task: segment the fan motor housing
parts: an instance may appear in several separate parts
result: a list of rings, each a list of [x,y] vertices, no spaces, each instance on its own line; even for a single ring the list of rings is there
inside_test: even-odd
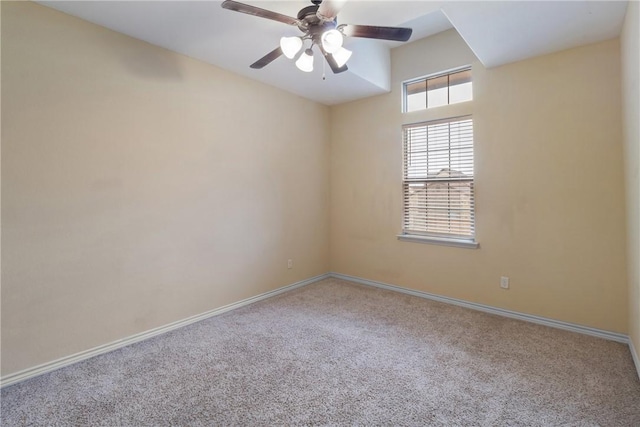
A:
[[[300,30],[308,34],[313,38],[318,37],[326,31],[336,28],[337,24],[336,19],[329,21],[323,21],[318,18],[317,13],[319,7],[318,5],[314,5],[303,8],[297,13],[297,19],[302,22],[298,26]]]
[[[311,23],[312,20],[315,19],[315,21],[319,21],[316,14],[318,9],[319,9],[319,6],[318,6],[312,5],[314,6],[309,6],[302,9],[298,12],[297,17],[299,20]]]

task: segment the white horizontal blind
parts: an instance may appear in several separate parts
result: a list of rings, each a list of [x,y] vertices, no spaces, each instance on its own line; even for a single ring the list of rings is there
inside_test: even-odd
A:
[[[403,233],[473,240],[475,232],[474,193],[473,123],[471,117],[464,117],[403,126],[403,168],[404,220]]]

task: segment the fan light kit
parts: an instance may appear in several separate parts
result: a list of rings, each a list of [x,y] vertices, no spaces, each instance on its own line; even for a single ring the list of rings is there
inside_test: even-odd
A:
[[[314,52],[312,48],[316,45],[335,74],[348,70],[346,63],[352,55],[351,51],[343,47],[345,37],[356,37],[397,41],[408,41],[412,33],[412,28],[337,24],[337,14],[346,0],[310,0],[314,4],[300,10],[296,18],[291,17],[275,12],[248,5],[231,0],[225,0],[222,4],[223,8],[296,26],[304,35],[297,37],[282,37],[278,47],[254,63],[249,66],[255,69],[261,69],[282,55],[289,59],[293,59],[299,54],[295,64],[298,69],[305,72],[313,72]],[[303,49],[306,40],[310,41],[309,46]]]
[[[343,35],[337,30],[333,29],[327,31],[322,34],[321,39],[322,47],[327,54],[332,54],[339,68],[344,66],[353,53],[349,50],[342,47],[343,41]],[[282,37],[280,41],[280,48],[285,57],[293,59],[303,46],[303,37]],[[309,72],[313,71],[313,52],[310,47],[303,52],[295,63],[300,70],[305,72]]]
[[[300,70],[305,72],[309,72],[313,71],[313,52],[311,48],[306,49],[304,53],[300,55],[298,59],[295,64]]]
[[[288,58],[293,59],[298,52],[299,52],[303,45],[303,40],[299,37],[282,37],[280,41],[280,47],[284,55]]]

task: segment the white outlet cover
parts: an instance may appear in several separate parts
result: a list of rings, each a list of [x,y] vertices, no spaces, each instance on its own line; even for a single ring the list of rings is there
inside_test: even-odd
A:
[[[504,276],[502,276],[500,280],[500,287],[504,289],[508,289],[509,287],[509,278]]]

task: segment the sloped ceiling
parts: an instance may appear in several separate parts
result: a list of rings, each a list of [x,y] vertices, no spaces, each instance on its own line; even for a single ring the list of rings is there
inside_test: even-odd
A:
[[[282,57],[260,70],[249,69],[249,65],[278,46],[280,37],[300,34],[296,27],[223,9],[220,1],[41,1],[39,3],[113,30],[203,61],[327,105],[333,105],[390,91],[390,74],[389,50],[402,43],[349,38],[344,45],[354,52],[348,63],[349,71],[336,75],[317,58],[313,73],[303,73],[296,68],[292,60]],[[620,33],[627,5],[627,1],[425,1],[351,0],[346,2],[339,15],[339,23],[411,27],[414,31],[410,42],[455,27],[485,67],[493,67],[543,54],[617,37]],[[302,7],[310,5],[309,1],[266,1],[247,0],[246,3],[294,17]]]

